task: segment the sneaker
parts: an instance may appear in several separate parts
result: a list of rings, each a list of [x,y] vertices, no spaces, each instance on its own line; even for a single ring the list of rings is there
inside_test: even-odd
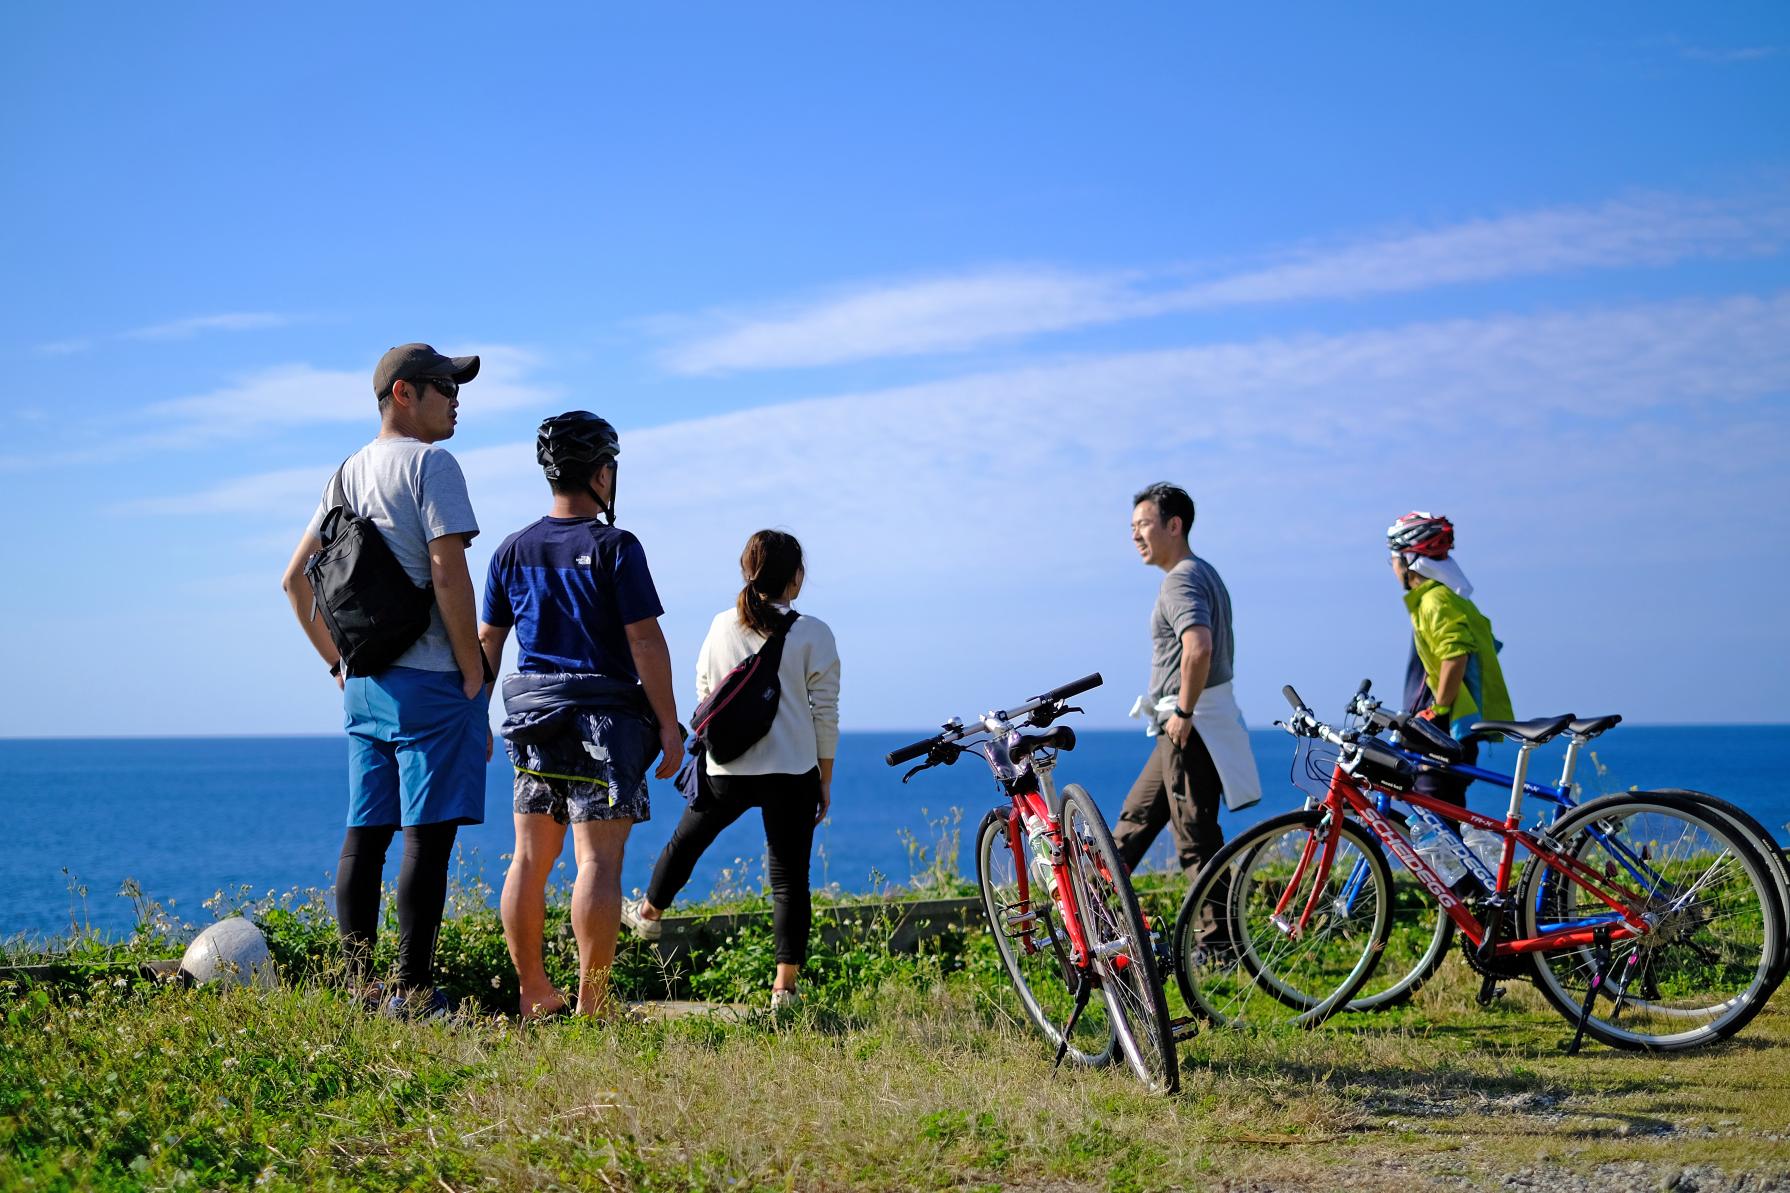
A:
[[[451,1008],[445,995],[437,989],[427,989],[393,994],[381,1004],[380,1013],[383,1017],[416,1020],[429,1020],[445,1018],[451,1013]]]
[[[621,907],[621,922],[634,936],[647,941],[658,940],[662,934],[662,924],[660,920],[647,918],[644,914],[646,900],[642,897],[637,899],[624,900]]]
[[[798,990],[793,988],[773,989],[770,1004],[773,1010],[794,1009],[801,1005],[802,999]]]

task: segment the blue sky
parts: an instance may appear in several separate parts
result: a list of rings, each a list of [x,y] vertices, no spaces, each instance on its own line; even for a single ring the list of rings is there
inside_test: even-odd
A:
[[[551,8],[307,6],[278,13],[232,6],[10,6],[0,19],[0,293],[9,376],[0,390],[0,494],[12,516],[0,607],[12,632],[0,731],[10,735],[328,732],[340,722],[334,690],[293,626],[276,579],[330,468],[376,430],[369,374],[385,347],[412,339],[487,358],[454,438],[484,529],[473,562],[546,506],[530,447],[536,421],[567,407],[596,409],[623,429],[622,514],[654,562],[685,706],[701,631],[736,588],[738,546],[759,525],[791,528],[810,548],[809,610],[834,624],[844,656],[848,728],[922,727],[1098,668],[1110,682],[1089,711],[1116,725],[1144,677],[1154,573],[1137,563],[1126,536],[1131,491],[1159,477],[1183,482],[1200,503],[1194,545],[1226,575],[1237,612],[1239,698],[1253,721],[1270,719],[1289,680],[1321,707],[1338,704],[1363,674],[1396,684],[1408,629],[1381,550],[1384,526],[1411,507],[1450,514],[1522,715],[1616,710],[1651,721],[1785,720],[1790,473],[1790,10],[1780,5],[1134,7],[696,5]]]

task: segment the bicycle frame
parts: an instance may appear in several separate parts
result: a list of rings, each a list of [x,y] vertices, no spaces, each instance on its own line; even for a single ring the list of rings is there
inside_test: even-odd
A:
[[[1091,963],[1091,950],[1081,926],[1073,884],[1070,879],[1061,828],[1058,799],[1054,781],[1054,758],[1033,758],[1016,768],[1007,755],[1003,733],[989,739],[984,756],[1011,800],[1006,831],[1008,846],[1013,852],[1020,897],[1031,907],[1030,842],[1024,830],[1023,815],[1026,810],[1044,822],[1051,849],[1050,861],[1057,883],[1056,901],[1062,905],[1063,926],[1069,939],[1071,964],[1083,969]],[[1033,940],[1030,927],[1036,920],[1036,912],[1028,912],[1021,922],[1020,943],[1028,955],[1040,951],[1040,946]]]
[[[1534,937],[1494,942],[1488,956],[1497,957],[1558,950],[1632,938],[1649,930],[1648,920],[1632,908],[1644,902],[1642,896],[1554,848],[1552,842],[1518,827],[1523,786],[1520,777],[1527,761],[1527,747],[1519,756],[1518,777],[1514,779],[1511,809],[1504,822],[1420,793],[1397,793],[1396,798],[1439,818],[1497,833],[1503,841],[1493,894],[1506,895],[1517,845],[1521,844],[1536,860],[1557,871],[1604,903],[1615,914],[1598,921],[1575,921]],[[1483,948],[1489,931],[1361,789],[1369,785],[1337,766],[1321,804],[1330,815],[1329,831],[1312,835],[1274,912],[1274,922],[1288,934],[1302,934],[1314,914],[1341,835],[1340,818],[1351,811],[1423,885],[1476,948]],[[1296,921],[1289,919],[1289,904],[1315,859],[1319,880]]]
[[[1579,805],[1573,797],[1573,778],[1579,751],[1591,739],[1574,736],[1569,742],[1559,783],[1552,785],[1524,780],[1519,787],[1523,794],[1543,797],[1554,803],[1556,812],[1571,810]],[[1517,778],[1468,764],[1456,763],[1443,764],[1388,742],[1397,753],[1416,766],[1495,785],[1503,789],[1518,790]],[[1612,838],[1594,823],[1590,828],[1591,835],[1639,882],[1657,884],[1662,877],[1621,840]],[[1486,892],[1500,891],[1503,885],[1484,869],[1481,860],[1451,828],[1443,836],[1444,843]],[[1389,810],[1392,796],[1382,790],[1376,803],[1382,814]],[[1359,872],[1350,876],[1351,898],[1362,877]]]

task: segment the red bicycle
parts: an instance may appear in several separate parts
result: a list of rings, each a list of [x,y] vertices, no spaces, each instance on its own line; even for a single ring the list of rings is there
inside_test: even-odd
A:
[[[1033,698],[1012,709],[992,711],[968,722],[955,717],[937,734],[887,754],[891,767],[924,756],[926,760],[903,775],[903,782],[933,766],[954,764],[965,751],[981,755],[1009,800],[983,818],[975,840],[978,880],[989,928],[1023,1015],[1056,1048],[1056,1064],[1105,1065],[1119,1052],[1147,1087],[1166,1094],[1179,1088],[1175,1041],[1155,955],[1156,947],[1105,819],[1085,788],[1068,783],[1059,795],[1053,778],[1056,753],[1076,746],[1072,728],[1051,724],[1072,711],[1068,699],[1103,682],[1097,673]]]
[[[1577,1026],[1571,1048],[1586,1034],[1618,1048],[1675,1050],[1723,1038],[1750,1022],[1773,990],[1786,929],[1769,865],[1729,821],[1694,800],[1658,793],[1611,796],[1583,803],[1546,826],[1518,827],[1530,753],[1569,726],[1571,715],[1524,722],[1482,722],[1478,728],[1512,737],[1520,744],[1507,816],[1502,821],[1411,790],[1419,768],[1429,764],[1362,732],[1337,730],[1318,721],[1289,686],[1288,732],[1335,745],[1337,754],[1326,794],[1301,811],[1266,820],[1227,844],[1205,867],[1186,900],[1176,927],[1177,975],[1189,1005],[1216,1023],[1288,1022],[1311,1026],[1341,1009],[1371,975],[1388,942],[1395,891],[1388,849],[1442,908],[1466,940],[1467,961],[1485,978],[1484,998],[1506,977],[1530,976],[1550,1003]],[[1440,819],[1499,837],[1493,889],[1471,906],[1381,810],[1375,791]],[[1519,846],[1527,857],[1517,873]],[[1416,734],[1405,745],[1422,749]]]

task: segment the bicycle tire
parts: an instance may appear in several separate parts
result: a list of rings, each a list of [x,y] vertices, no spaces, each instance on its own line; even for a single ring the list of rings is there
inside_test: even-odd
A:
[[[1176,1047],[1161,976],[1156,969],[1154,943],[1116,845],[1102,813],[1084,787],[1070,783],[1063,788],[1061,822],[1071,881],[1075,884],[1076,908],[1118,1043],[1134,1072],[1153,1092],[1172,1094],[1179,1088]]]
[[[1352,1012],[1372,1012],[1390,1009],[1408,1002],[1438,971],[1446,959],[1456,934],[1455,923],[1415,880],[1402,884],[1394,873],[1394,906],[1385,949],[1374,970],[1343,1009]]]
[[[1058,905],[1048,898],[1036,899],[1035,881],[1028,881],[1027,899],[1020,899],[1017,870],[1029,859],[1016,857],[1007,833],[1012,806],[992,808],[982,821],[976,836],[977,877],[986,919],[997,952],[1013,988],[1017,1008],[996,1000],[1002,1013],[1025,1020],[1042,1035],[1053,1051],[1063,1043],[1062,1028],[1073,1006],[1074,973]],[[1117,1041],[1105,1006],[1091,1002],[1072,1031],[1065,1059],[1080,1066],[1099,1067],[1113,1062]],[[1020,849],[1030,849],[1022,836]]]
[[[1374,972],[1390,933],[1393,881],[1383,850],[1367,830],[1349,818],[1340,821],[1337,853],[1327,873],[1319,875],[1320,832],[1328,832],[1329,813],[1321,808],[1290,813],[1261,822],[1224,847],[1203,866],[1178,914],[1173,936],[1177,980],[1187,1004],[1214,1025],[1288,1024],[1312,1028],[1342,1009]],[[1312,929],[1295,938],[1274,924],[1274,909],[1284,898],[1293,916],[1312,906]],[[1344,909],[1340,887],[1358,860],[1365,861],[1361,890]],[[1312,856],[1289,895],[1287,879],[1309,847]],[[1314,900],[1312,891],[1319,881],[1327,893]]]
[[[1561,816],[1548,830],[1565,852],[1640,894],[1656,924],[1646,935],[1610,944],[1610,966],[1585,1022],[1585,1034],[1615,1048],[1669,1052],[1726,1039],[1754,1017],[1770,995],[1785,943],[1785,925],[1769,866],[1750,840],[1706,805],[1683,797],[1652,794],[1643,797],[1620,795],[1592,800]],[[1552,925],[1608,917],[1609,908],[1538,857],[1527,866],[1517,899],[1523,937],[1542,936]],[[1545,998],[1571,1023],[1577,1024],[1593,977],[1595,952],[1589,945],[1531,953],[1533,979]],[[1614,838],[1620,849],[1638,849],[1650,876],[1636,877],[1628,860],[1606,843]]]
[[[1630,791],[1623,794],[1632,798],[1659,795],[1690,799],[1706,806],[1726,820],[1756,848],[1772,873],[1781,915],[1786,928],[1786,939],[1773,989],[1782,983],[1790,966],[1790,859],[1766,826],[1748,812],[1729,801],[1709,793],[1694,790],[1669,788],[1649,791]]]

